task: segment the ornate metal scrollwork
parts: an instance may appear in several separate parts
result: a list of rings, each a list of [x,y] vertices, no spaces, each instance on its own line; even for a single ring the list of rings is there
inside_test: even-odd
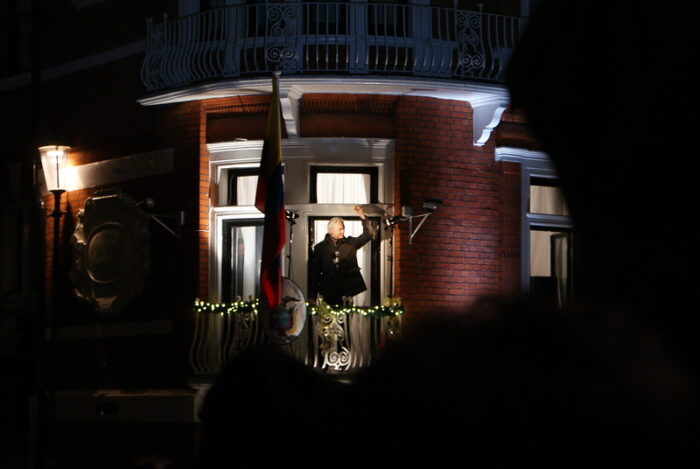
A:
[[[480,13],[464,11],[457,11],[455,20],[456,36],[458,51],[458,71],[462,76],[471,74],[476,71],[483,69],[485,62],[485,56],[481,39],[482,22]]]
[[[165,51],[167,50],[167,30],[166,32],[167,23],[154,24],[149,21],[148,34],[148,45],[146,54],[141,71],[141,77],[147,89],[159,89],[165,87],[162,71]]]
[[[347,317],[343,314],[333,314],[324,308],[319,315],[318,334],[320,341],[320,351],[323,358],[321,368],[329,368],[335,370],[342,370],[348,368],[350,361],[350,352],[345,341],[346,335],[345,331],[347,324]]]
[[[295,327],[290,332],[298,338],[288,342],[271,342],[265,324],[265,313],[258,309],[260,304],[257,300],[241,301],[239,297],[232,303],[226,304],[210,303],[196,300],[194,307],[194,336],[190,351],[190,359],[193,370],[200,375],[210,375],[218,373],[236,355],[259,344],[273,344],[276,349],[296,358],[307,365],[317,369],[332,372],[344,372],[369,366],[385,344],[400,336],[402,307],[399,299],[385,300],[384,306],[331,308],[320,296],[308,316],[295,309]],[[303,294],[299,293],[293,300],[306,307]],[[299,288],[289,280],[286,285]]]
[[[271,69],[277,67],[283,71],[295,71],[299,70],[301,65],[298,54],[297,47],[297,42],[299,34],[299,13],[300,5],[296,3],[285,5],[271,5],[267,6],[266,11],[268,26],[265,48],[265,56],[267,61],[272,65]]]
[[[230,320],[234,322],[233,329],[233,337],[231,346],[225,359],[227,360],[238,353],[258,344],[258,314],[251,312],[242,313],[234,315]]]
[[[391,339],[395,338],[400,336],[401,332],[401,316],[388,316],[383,319],[385,334]]]

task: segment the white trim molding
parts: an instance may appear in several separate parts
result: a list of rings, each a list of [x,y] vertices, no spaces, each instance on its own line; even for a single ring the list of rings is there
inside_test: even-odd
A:
[[[514,147],[496,147],[494,160],[521,164],[521,182],[520,186],[521,206],[521,286],[524,291],[530,291],[530,231],[533,227],[557,230],[570,230],[574,228],[570,216],[529,213],[530,183],[532,177],[551,179],[557,179],[558,176],[549,156],[543,152],[535,151]]]
[[[487,142],[493,130],[500,122],[502,115],[510,101],[508,91],[504,86],[459,82],[449,80],[403,77],[327,77],[281,76],[280,81],[280,93],[284,117],[289,137],[298,137],[298,101],[307,93],[374,94],[429,97],[438,99],[455,100],[469,103],[473,110],[473,145],[482,146]],[[187,101],[251,95],[271,94],[271,81],[268,77],[211,83],[162,92],[139,99],[140,105],[149,106]]]
[[[522,164],[528,168],[533,168],[541,171],[550,172],[554,175],[556,174],[550,158],[545,152],[533,151],[515,147],[497,147],[495,150],[495,160],[498,161],[510,162]]]

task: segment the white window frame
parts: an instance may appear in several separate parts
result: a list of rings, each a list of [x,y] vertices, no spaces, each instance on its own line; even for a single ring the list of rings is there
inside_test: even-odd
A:
[[[308,243],[308,216],[356,216],[351,204],[309,204],[311,166],[374,166],[378,168],[378,209],[365,210],[368,216],[383,216],[381,209],[390,207],[393,202],[393,177],[394,139],[344,138],[301,138],[283,140],[282,158],[285,169],[285,208],[298,212],[299,216],[295,221],[291,257],[292,261],[290,277],[303,291],[307,291]],[[221,302],[221,264],[223,256],[223,225],[226,220],[258,219],[264,216],[253,206],[226,206],[220,204],[227,200],[228,170],[258,167],[263,145],[263,140],[214,143],[206,145],[210,155],[210,182],[213,186],[209,219],[210,223],[209,262],[209,297],[212,302]],[[380,246],[380,298],[387,295],[389,267],[387,259],[388,240],[382,239]],[[287,245],[283,254],[282,263],[283,275],[287,274]]]
[[[521,291],[530,292],[530,270],[531,266],[530,239],[530,232],[534,227],[555,231],[563,230],[570,231],[574,229],[571,218],[566,215],[554,215],[533,213],[529,213],[530,186],[531,178],[558,180],[558,176],[547,153],[512,147],[497,147],[495,153],[495,161],[518,163],[521,167],[521,259]]]

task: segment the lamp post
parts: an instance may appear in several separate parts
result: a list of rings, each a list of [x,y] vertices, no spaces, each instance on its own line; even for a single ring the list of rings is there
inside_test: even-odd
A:
[[[47,215],[54,219],[53,228],[53,247],[52,280],[52,305],[50,318],[55,315],[57,293],[56,284],[56,280],[59,273],[58,264],[58,257],[60,250],[60,219],[63,214],[60,209],[61,197],[65,190],[65,170],[67,166],[68,158],[70,147],[58,145],[48,145],[39,148],[43,170],[45,177],[47,188],[53,195],[54,201],[54,209]],[[54,323],[51,320],[49,324]]]
[[[58,260],[60,249],[60,219],[63,214],[60,207],[62,195],[65,191],[65,169],[67,165],[70,147],[58,145],[48,145],[39,148],[40,155],[47,188],[53,195],[54,201],[54,208],[47,216],[53,218],[53,252],[51,287],[51,305],[47,313],[45,324],[43,364],[43,409],[40,426],[43,430],[41,435],[39,467],[46,467],[50,465],[52,441],[54,405],[53,366],[53,353],[58,296],[58,289],[57,280],[60,274],[60,268]]]

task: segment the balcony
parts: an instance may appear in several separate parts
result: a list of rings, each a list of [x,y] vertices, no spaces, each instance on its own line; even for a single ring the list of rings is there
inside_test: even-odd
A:
[[[141,73],[142,81],[149,92],[157,92],[206,83],[265,75],[278,69],[285,75],[370,75],[416,77],[502,84],[505,66],[524,26],[523,18],[460,9],[396,3],[330,2],[298,2],[266,3],[220,7],[182,18],[147,23],[147,49]]]
[[[399,337],[401,330],[401,316],[405,310],[399,303],[370,307],[342,307],[316,306],[308,308],[306,322],[299,336],[289,344],[277,345],[278,349],[288,354],[308,366],[321,372],[347,374],[370,365],[387,343]],[[229,304],[211,304],[197,300],[194,309],[194,332],[190,350],[190,364],[196,377],[205,379],[221,372],[228,362],[241,352],[259,345],[272,344],[266,334],[258,312],[258,301],[239,301]]]

